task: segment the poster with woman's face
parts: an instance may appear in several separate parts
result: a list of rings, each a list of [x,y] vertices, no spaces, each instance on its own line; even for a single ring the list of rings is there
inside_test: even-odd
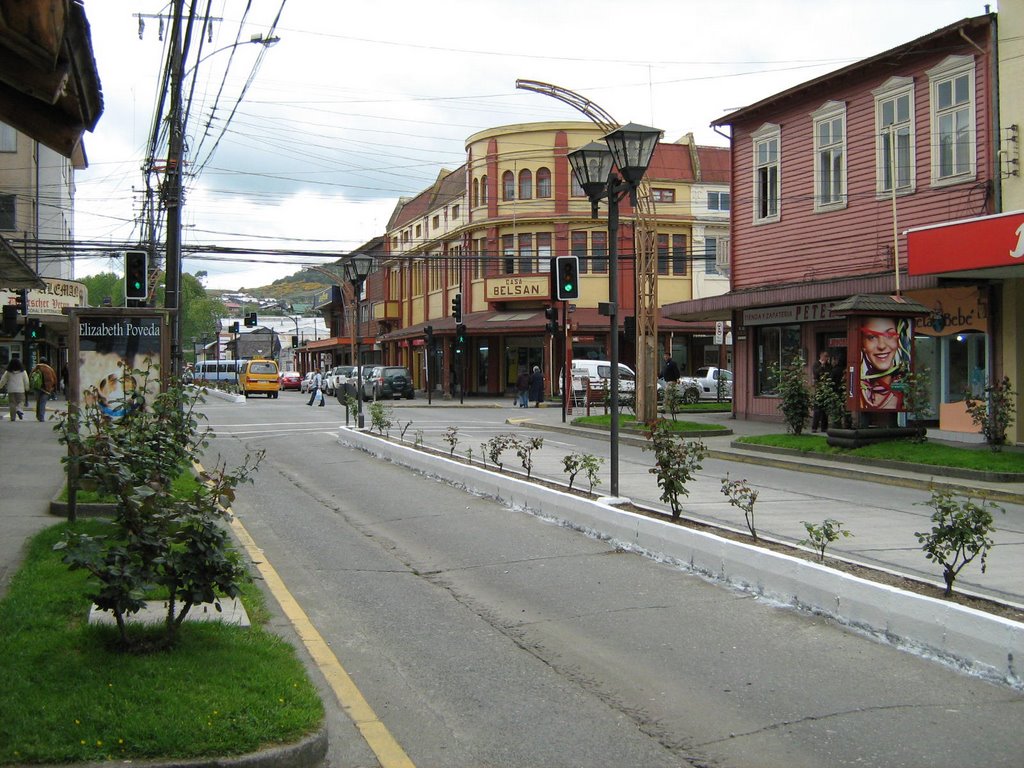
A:
[[[904,396],[908,375],[912,369],[912,353],[913,323],[911,319],[875,316],[864,318],[860,328],[860,361],[859,370],[861,409],[868,411],[904,411]]]
[[[104,317],[91,315],[79,317],[78,340],[79,353],[78,360],[79,403],[86,406],[96,406],[106,417],[117,418],[152,401],[160,391],[161,321],[159,317]],[[149,371],[148,379],[132,370]]]

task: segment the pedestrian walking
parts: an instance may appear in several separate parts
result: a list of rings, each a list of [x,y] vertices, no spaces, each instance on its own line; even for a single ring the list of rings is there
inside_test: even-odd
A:
[[[322,389],[323,384],[323,380],[321,372],[317,371],[313,377],[310,388],[311,393],[309,401],[307,403],[308,406],[312,406],[316,400],[319,400],[319,407],[324,407],[325,401]]]
[[[38,421],[45,421],[47,403],[54,395],[58,386],[58,377],[56,372],[48,363],[47,358],[40,358],[39,362],[32,370],[29,378],[36,393],[36,417]]]
[[[681,375],[678,365],[674,360],[669,352],[664,352],[664,362],[661,373],[661,378],[668,384],[675,384],[679,379]]]
[[[815,432],[820,431],[828,432],[828,413],[826,407],[826,388],[833,388],[833,373],[834,367],[831,363],[828,351],[823,349],[819,354],[818,359],[812,366],[812,374],[815,390],[813,400],[812,420],[811,431]]]
[[[516,398],[515,403],[518,407],[527,408],[529,404],[530,376],[527,368],[523,368],[518,375],[516,382]]]
[[[30,380],[19,357],[13,358],[0,378],[0,390],[6,389],[8,396],[9,420],[23,419],[22,407],[27,403],[27,393],[30,388]]]
[[[544,378],[539,366],[534,366],[529,381],[529,398],[534,401],[535,407],[539,407],[540,403],[543,398],[544,390]]]

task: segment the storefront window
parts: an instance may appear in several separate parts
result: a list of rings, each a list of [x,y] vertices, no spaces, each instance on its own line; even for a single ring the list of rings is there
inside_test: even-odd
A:
[[[777,378],[772,375],[773,368],[784,366],[800,353],[800,326],[795,324],[782,326],[763,326],[757,328],[756,361],[757,395],[770,395],[776,393]]]

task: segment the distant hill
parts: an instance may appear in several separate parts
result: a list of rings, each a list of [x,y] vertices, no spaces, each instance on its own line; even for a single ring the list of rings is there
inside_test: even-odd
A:
[[[276,280],[269,285],[254,287],[245,287],[233,290],[209,290],[208,294],[220,297],[226,294],[244,293],[257,299],[272,299],[287,305],[308,305],[315,294],[332,284],[326,276],[318,272],[303,269],[289,276]]]

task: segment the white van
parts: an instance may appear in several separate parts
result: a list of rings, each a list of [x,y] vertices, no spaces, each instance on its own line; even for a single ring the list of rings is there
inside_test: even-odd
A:
[[[610,388],[612,368],[610,361],[602,360],[579,359],[573,360],[571,371],[573,391],[578,394],[583,392],[585,381],[589,382],[590,388],[594,390],[605,390]],[[636,384],[636,373],[624,363],[619,363],[619,393],[634,393]],[[563,378],[560,372],[559,385],[559,392]]]

